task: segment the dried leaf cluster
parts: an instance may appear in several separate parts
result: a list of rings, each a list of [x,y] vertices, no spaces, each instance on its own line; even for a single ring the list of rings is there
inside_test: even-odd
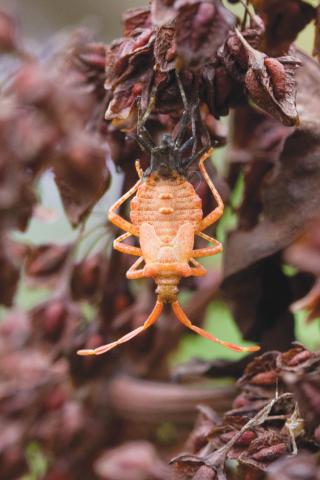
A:
[[[191,453],[181,455],[172,460],[175,465],[176,478],[206,478],[223,480],[229,477],[231,468],[236,469],[238,478],[265,479],[265,472],[277,472],[277,460],[287,455],[297,455],[298,450],[309,450],[311,462],[317,462],[310,454],[319,448],[319,440],[318,436],[320,416],[319,403],[319,355],[306,350],[302,345],[298,344],[285,353],[270,351],[254,359],[246,368],[243,375],[237,382],[240,392],[233,402],[233,408],[225,413],[222,418],[213,410],[206,406],[200,407],[200,415],[187,443],[187,448]],[[316,478],[317,472],[314,464],[314,475],[309,478]],[[236,467],[230,464],[230,460],[237,461]],[[293,464],[298,464],[298,456]]]
[[[320,132],[319,121],[320,66],[293,45],[298,33],[311,21],[319,22],[319,9],[302,0],[242,0],[244,18],[238,19],[221,0],[153,0],[149,8],[132,9],[123,14],[123,36],[109,45],[99,43],[89,31],[79,29],[63,40],[56,40],[36,54],[25,49],[25,41],[14,19],[4,12],[0,12],[0,140],[0,302],[7,310],[0,324],[0,407],[1,413],[0,478],[14,480],[32,471],[33,464],[27,452],[34,447],[45,464],[37,478],[48,480],[104,479],[109,480],[168,480],[172,474],[181,479],[318,479],[320,475],[317,457],[320,439],[319,355],[294,345],[294,312],[305,308],[310,321],[319,317],[320,294],[319,233]],[[88,256],[77,255],[86,233],[86,223],[94,208],[110,186],[112,161],[123,173],[121,189],[125,192],[135,181],[134,160],[139,157],[145,167],[149,160],[134,138],[140,106],[145,111],[156,88],[156,101],[146,126],[156,141],[163,132],[175,132],[184,108],[174,71],[178,70],[189,101],[199,101],[197,124],[207,126],[211,142],[218,147],[228,142],[223,177],[210,170],[229,210],[236,216],[236,226],[226,237],[223,271],[212,266],[206,279],[187,280],[182,286],[191,296],[185,308],[192,322],[202,323],[208,306],[217,295],[228,303],[244,338],[260,342],[265,353],[257,358],[246,357],[238,361],[194,361],[177,369],[176,378],[202,373],[212,377],[236,376],[241,393],[234,399],[235,389],[171,384],[169,360],[183,333],[167,312],[151,331],[105,358],[81,358],[74,355],[78,348],[93,348],[144,323],[151,308],[154,296],[149,283],[133,291],[124,276],[131,260],[105,246],[116,233],[104,222],[105,244]],[[27,231],[32,219],[42,215],[38,184],[44,172],[52,171],[67,218],[78,234],[75,242],[32,245],[15,241],[12,233]],[[17,306],[17,293],[22,284],[34,289],[47,289],[47,299],[25,310]],[[205,404],[187,444],[188,454],[176,456],[193,426],[196,404]],[[212,207],[210,194],[202,181],[197,187],[206,211]],[[243,193],[240,205],[234,206],[233,197],[242,181]],[[319,27],[318,22],[314,53],[319,57]],[[220,119],[230,114],[229,133]],[[284,264],[294,267],[294,275],[287,275]],[[297,447],[299,456],[289,456]],[[172,467],[167,463],[176,454]]]

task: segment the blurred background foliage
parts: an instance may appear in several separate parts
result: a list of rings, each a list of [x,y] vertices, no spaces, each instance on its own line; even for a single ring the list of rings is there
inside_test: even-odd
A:
[[[53,35],[63,35],[76,26],[86,26],[97,32],[97,38],[109,42],[121,35],[121,15],[124,10],[149,3],[137,0],[54,0],[0,0],[0,6],[17,15],[24,35],[29,39],[31,45],[45,45]],[[64,213],[58,192],[50,174],[45,174],[39,184],[39,193],[43,206],[52,213],[52,220],[45,222],[33,217],[27,233],[15,235],[21,241],[39,245],[51,241],[63,243],[76,237],[77,232],[72,229]],[[92,232],[83,243],[78,256],[83,257],[89,252],[91,253],[104,244],[106,232],[103,227],[108,208],[118,194],[120,182],[120,174],[110,165],[112,172],[112,187],[96,206],[86,226],[88,232]],[[208,359],[220,358],[237,359],[240,354],[225,349],[219,345],[208,342],[200,337],[186,333],[177,350],[171,358],[173,363],[186,361],[193,357]],[[207,311],[205,327],[219,337],[241,344],[248,344],[241,340],[241,336],[226,305],[220,300],[215,300]],[[305,324],[305,312],[295,314],[297,339],[304,343],[309,349],[315,349],[319,346],[320,320]],[[27,290],[22,278],[16,299],[16,304],[25,310],[50,297],[50,290]],[[309,53],[313,51],[314,25],[310,24],[299,34],[298,47]],[[235,218],[227,208],[223,221],[219,226],[217,236],[222,242],[228,230],[234,226]],[[217,151],[213,161],[218,170],[223,171],[225,147]],[[242,187],[240,183],[234,195],[234,205],[241,202]],[[239,15],[243,13],[243,6],[227,4],[229,8]],[[310,0],[310,4],[317,5],[317,0]],[[90,317],[91,312],[87,310],[86,314]],[[228,124],[228,118],[224,118],[225,123]],[[4,314],[5,308],[0,313]]]

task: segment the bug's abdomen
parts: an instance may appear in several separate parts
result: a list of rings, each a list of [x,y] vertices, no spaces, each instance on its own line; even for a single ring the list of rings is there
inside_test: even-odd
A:
[[[152,174],[139,188],[136,195],[131,202],[131,210],[130,214],[132,223],[140,227],[144,223],[148,223],[154,226],[157,235],[161,240],[166,241],[174,238],[180,226],[186,223],[191,223],[196,231],[203,216],[201,199],[196,193],[192,185],[183,177],[178,175],[168,178],[159,177],[157,174]]]

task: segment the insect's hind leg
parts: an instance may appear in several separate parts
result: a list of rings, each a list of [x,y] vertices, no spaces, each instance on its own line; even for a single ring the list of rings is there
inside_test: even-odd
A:
[[[191,268],[191,272],[192,276],[197,276],[197,277],[206,275],[207,273],[207,271],[203,265],[202,265],[193,258],[190,258],[189,262],[193,265]]]
[[[145,277],[144,271],[143,267],[142,269],[137,269],[137,267],[139,267],[144,260],[144,259],[142,256],[137,259],[137,260],[129,269],[126,274],[126,277],[131,280],[135,279],[139,279]]]
[[[127,342],[147,329],[154,324],[161,314],[163,309],[163,303],[158,300],[157,301],[154,308],[148,318],[143,325],[137,328],[115,341],[105,345],[99,347],[94,349],[88,349],[78,350],[77,354],[82,356],[99,355],[105,353],[122,344]]]
[[[113,244],[113,248],[118,251],[122,253],[131,255],[136,256],[141,256],[142,252],[141,248],[126,244],[122,243],[125,240],[132,235],[130,232],[126,232],[114,240]]]
[[[176,316],[181,323],[191,330],[195,332],[201,336],[211,341],[219,344],[231,350],[239,352],[254,352],[259,350],[261,348],[258,346],[246,347],[242,347],[232,343],[221,340],[205,330],[197,326],[193,325],[181,307],[178,301],[172,302],[172,308]]]
[[[215,246],[210,247],[206,247],[198,249],[193,250],[192,255],[193,257],[198,258],[215,255],[223,251],[223,247],[221,243],[217,240],[201,232],[197,232],[196,235],[206,240],[210,243],[214,245]]]

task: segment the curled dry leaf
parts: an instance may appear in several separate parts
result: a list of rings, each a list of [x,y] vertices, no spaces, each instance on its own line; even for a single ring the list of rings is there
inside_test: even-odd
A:
[[[260,436],[251,442],[248,449],[239,456],[239,463],[261,470],[266,470],[270,463],[289,453],[289,448],[287,438],[276,433],[269,432]]]
[[[232,310],[236,322],[246,339],[260,342],[264,350],[277,349],[284,350],[290,348],[291,343],[294,339],[294,319],[289,307],[293,300],[293,295],[289,279],[283,272],[281,259],[279,255],[273,255],[254,263],[245,269],[227,276],[222,285],[225,298]],[[268,283],[268,289],[263,288]]]
[[[85,259],[74,266],[71,281],[71,287],[74,300],[89,299],[95,296],[99,292],[101,291],[103,277],[107,268],[106,257],[101,254],[97,254]]]
[[[270,55],[278,56],[287,53],[291,45],[295,40],[299,32],[310,22],[315,18],[315,8],[308,2],[300,0],[250,0],[256,11],[261,17],[265,24],[265,30],[260,47],[262,51],[266,52]]]
[[[94,94],[97,100],[102,101],[105,96],[104,82],[105,78],[106,50],[106,46],[102,43],[97,42],[89,31],[82,29],[73,33],[66,46],[67,53],[62,59],[60,69],[68,74],[68,81],[72,84],[82,88],[85,92]]]
[[[71,251],[71,245],[63,245],[47,244],[36,247],[30,249],[26,258],[25,265],[25,271],[29,285],[31,286],[48,287],[53,287],[57,285],[63,274],[65,264]]]
[[[291,311],[307,310],[308,314],[306,321],[310,321],[319,317],[320,297],[320,264],[319,260],[320,246],[319,241],[320,237],[319,224],[319,220],[317,216],[313,223],[308,225],[304,233],[285,249],[283,256],[285,261],[289,264],[299,269],[300,271],[312,274],[313,280],[311,288],[305,295],[294,302],[291,306]]]
[[[137,7],[139,8],[134,8],[126,10],[122,15],[123,29],[123,36],[130,36],[136,29],[141,28],[146,28],[151,26],[150,9],[147,7]]]
[[[161,26],[158,30],[157,30],[154,49],[154,55],[157,67],[163,72],[174,70],[176,66],[176,56],[177,52],[176,39],[176,30],[175,25],[171,24]]]
[[[320,5],[318,5],[316,15],[316,28],[314,45],[313,50],[313,55],[316,56],[319,61],[320,57]]]
[[[318,88],[320,76],[319,66],[307,56],[300,53],[298,54],[304,65],[297,71],[298,89],[297,102],[300,119],[300,125],[287,139],[279,159],[279,167],[274,175],[270,176],[264,186],[261,197],[262,203],[261,220],[256,227],[248,232],[239,230],[230,236],[227,246],[225,273],[228,276],[249,266],[261,259],[271,255],[288,245],[301,234],[305,227],[315,216],[318,210],[318,186],[320,173],[317,160],[319,153],[319,138],[317,114],[318,108],[315,101],[318,97]],[[233,244],[236,252],[236,256],[232,255]]]
[[[213,61],[219,48],[223,43],[229,32],[235,26],[235,18],[233,14],[223,6],[219,0],[203,1],[176,1],[177,5],[177,15],[175,19],[176,37],[177,60],[179,67],[193,67],[198,68],[202,65],[209,63]]]
[[[244,190],[243,201],[238,209],[239,227],[243,231],[252,229],[258,222],[262,207],[262,200],[261,195],[263,188],[264,181],[268,178],[268,174],[271,170],[279,168],[279,158],[287,138],[293,132],[293,128],[286,127],[269,115],[256,109],[251,106],[244,106],[235,110],[233,122],[236,127],[233,131],[232,142],[228,150],[228,159],[230,163],[230,175],[239,168],[243,168],[244,178]]]
[[[319,421],[318,407],[319,385],[318,379],[319,355],[306,350],[301,344],[295,344],[293,348],[283,354],[276,351],[266,353],[254,359],[246,368],[244,374],[238,382],[240,393],[234,400],[233,409],[226,412],[222,419],[213,411],[207,407],[201,408],[199,417],[186,445],[189,452],[173,459],[175,478],[193,478],[203,472],[212,472],[220,479],[230,478],[226,475],[226,460],[237,460],[233,471],[241,478],[260,479],[262,472],[268,471],[271,464],[280,458],[308,445],[311,451],[315,445],[315,440],[308,444],[308,434],[305,427],[313,432],[314,425]],[[312,407],[304,408],[306,392],[311,393],[310,384],[314,395]]]
[[[248,69],[245,75],[244,82],[249,95],[258,106],[272,115],[288,126],[295,126],[298,122],[298,114],[296,108],[296,93],[295,70],[302,63],[296,58],[287,56],[275,58],[268,57],[264,54],[252,48],[242,35],[236,30],[238,36],[245,50],[248,60]]]
[[[110,181],[109,172],[106,163],[106,151],[91,135],[82,133],[82,135],[71,138],[69,144],[64,146],[62,153],[55,161],[54,168],[55,179],[59,190],[66,213],[70,221],[73,225],[77,225],[88,213],[105,192],[107,189]]]
[[[78,307],[67,299],[63,298],[57,298],[55,299],[51,299],[33,308],[30,313],[32,324],[34,340],[38,342],[46,341],[55,344],[56,351],[63,350],[68,350],[73,343],[73,338],[82,319],[80,311]]]
[[[19,47],[19,40],[17,24],[15,20],[9,15],[5,11],[0,11],[0,52],[2,53],[6,52],[7,53],[16,51]]]
[[[13,302],[20,276],[23,259],[27,252],[27,248],[19,244],[4,236],[2,236],[0,244],[0,304],[4,305],[8,307],[13,305]]]

